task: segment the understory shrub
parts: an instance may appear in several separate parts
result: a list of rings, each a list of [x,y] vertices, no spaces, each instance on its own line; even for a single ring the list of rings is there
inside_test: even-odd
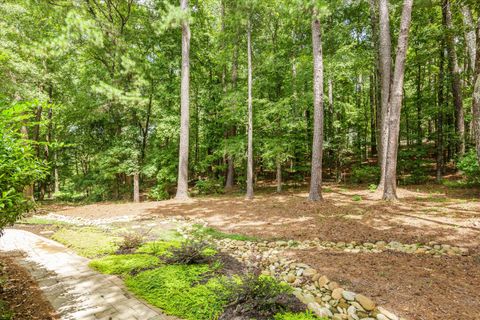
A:
[[[170,264],[198,264],[209,263],[213,261],[212,257],[218,252],[213,248],[206,242],[194,241],[187,241],[182,243],[180,247],[171,247],[168,253],[165,257],[165,261]]]
[[[117,253],[130,253],[141,246],[144,243],[145,235],[137,232],[130,232],[122,234],[122,239],[117,243],[118,247]]]
[[[357,183],[377,183],[380,177],[380,170],[378,166],[362,165],[357,165],[352,168],[351,177],[352,182]]]
[[[90,262],[89,266],[98,271],[105,274],[127,274],[139,270],[151,268],[160,265],[160,259],[152,255],[144,254],[129,254],[127,255],[111,255],[94,260]]]
[[[223,194],[224,192],[224,184],[223,179],[214,179],[209,178],[202,180],[198,180],[195,185],[194,190],[195,191],[199,194],[205,195],[206,194]]]
[[[475,150],[472,149],[467,152],[463,158],[461,158],[457,165],[458,169],[461,170],[466,179],[468,183],[476,184],[480,183],[480,169],[478,163],[477,156]]]
[[[304,304],[297,299],[292,293],[292,288],[288,285],[277,280],[269,276],[260,276],[250,273],[241,277],[240,281],[230,281],[227,286],[230,293],[228,306],[222,315],[219,320],[237,319],[238,316],[241,319],[254,319],[263,320],[271,319],[277,314],[287,312],[293,312],[295,313],[304,312],[306,308]]]
[[[204,320],[217,319],[227,302],[228,293],[222,278],[212,278],[205,282],[204,275],[210,274],[211,269],[207,264],[196,265],[168,265],[160,267],[156,269],[142,272],[134,276],[128,276],[125,281],[127,286],[131,291],[151,304],[162,309],[165,313],[191,320]]]

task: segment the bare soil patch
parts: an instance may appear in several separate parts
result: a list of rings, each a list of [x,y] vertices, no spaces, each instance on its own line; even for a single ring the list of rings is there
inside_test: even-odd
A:
[[[443,256],[438,258],[434,258],[427,255],[414,255],[395,252],[385,252],[376,254],[362,253],[357,254],[321,251],[315,250],[289,251],[290,256],[309,264],[330,279],[339,283],[345,288],[371,296],[374,300],[408,319],[423,320],[478,320],[480,312],[480,256],[458,257]]]
[[[40,289],[35,281],[31,277],[27,270],[26,270],[15,262],[15,258],[19,257],[21,253],[0,253],[0,276],[3,280],[0,286],[0,300],[4,301],[13,313],[12,320],[55,320],[60,319],[51,305],[43,296]]]

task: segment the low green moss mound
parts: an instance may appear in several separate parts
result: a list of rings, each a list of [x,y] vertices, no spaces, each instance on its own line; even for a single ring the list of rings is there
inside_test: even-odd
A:
[[[144,254],[128,254],[126,255],[112,255],[97,259],[90,262],[89,266],[98,271],[102,273],[109,274],[127,274],[132,271],[139,270],[146,268],[154,267],[160,264],[160,259],[152,255]]]
[[[90,258],[97,257],[101,255],[110,254],[114,253],[118,248],[117,243],[122,239],[119,237],[110,235],[103,231],[96,228],[89,227],[87,228],[63,228],[57,231],[52,237],[55,240],[71,248],[80,255]]]
[[[194,228],[193,234],[198,237],[206,236],[210,236],[216,239],[229,239],[243,241],[258,241],[258,238],[239,234],[235,234],[225,233],[211,227],[205,227],[201,225],[197,224],[198,225],[194,225],[195,230]]]
[[[168,253],[171,248],[177,248],[181,246],[181,242],[176,240],[172,241],[158,241],[148,242],[139,247],[136,251],[138,253],[144,253],[159,256],[163,256]]]
[[[312,312],[306,312],[304,313],[287,313],[279,314],[275,315],[274,319],[277,320],[327,320],[327,318],[319,318],[311,313]]]
[[[153,305],[162,309],[168,314],[177,316],[191,320],[203,320],[216,319],[223,311],[224,306],[227,302],[227,295],[226,290],[221,278],[213,278],[203,283],[204,275],[210,272],[210,267],[207,265],[167,265],[154,270],[146,271],[134,276],[127,277],[125,281],[128,288],[137,295]]]

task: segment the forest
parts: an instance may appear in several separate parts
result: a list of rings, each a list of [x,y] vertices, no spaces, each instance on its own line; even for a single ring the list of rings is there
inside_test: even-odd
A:
[[[102,319],[159,319],[160,312],[185,319],[333,320],[477,319],[480,312],[479,288],[480,210],[480,1],[469,0],[0,0],[0,267],[0,295],[0,319],[36,319],[35,313],[49,314],[51,319]],[[68,298],[60,302],[44,288],[51,271],[56,273],[55,284],[70,279],[81,297],[88,276],[97,279],[102,287],[125,293],[132,310],[121,309],[116,301],[74,306],[75,313],[64,314]],[[92,287],[89,296],[103,298],[112,292]],[[34,302],[14,302],[18,296],[29,296]],[[116,274],[128,289],[107,277]],[[61,259],[44,250],[51,245]],[[27,257],[13,254],[12,250],[24,251]]]

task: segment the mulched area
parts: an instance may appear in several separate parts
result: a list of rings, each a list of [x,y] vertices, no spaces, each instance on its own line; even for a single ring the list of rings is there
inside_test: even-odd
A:
[[[415,255],[396,252],[370,253],[352,253],[320,251],[313,250],[291,250],[288,255],[310,265],[332,280],[341,284],[344,288],[370,296],[378,303],[409,319],[422,320],[478,320],[480,313],[480,256],[456,257],[444,256],[436,258],[425,255]]]
[[[245,201],[243,196],[224,196],[216,198],[197,198],[193,203],[176,203],[166,204],[150,210],[142,216],[150,218],[159,217],[173,217],[200,218],[207,221],[210,225],[223,231],[237,233],[264,238],[270,238],[304,240],[318,239],[328,241],[358,242],[397,241],[404,243],[426,243],[433,241],[459,246],[479,248],[480,225],[476,226],[480,218],[480,201],[460,198],[457,194],[455,198],[446,198],[428,193],[419,193],[423,198],[408,193],[398,204],[369,199],[372,195],[363,189],[351,190],[334,189],[333,191],[324,194],[325,202],[313,203],[306,199],[306,195],[298,192],[287,192],[279,195],[273,194],[260,194],[252,201]],[[351,195],[361,194],[362,201],[355,201]]]
[[[5,303],[13,314],[12,320],[55,320],[60,319],[51,305],[43,296],[40,289],[37,284],[30,276],[27,270],[26,270],[15,262],[15,259],[21,256],[21,253],[10,253],[0,253],[0,300]]]

